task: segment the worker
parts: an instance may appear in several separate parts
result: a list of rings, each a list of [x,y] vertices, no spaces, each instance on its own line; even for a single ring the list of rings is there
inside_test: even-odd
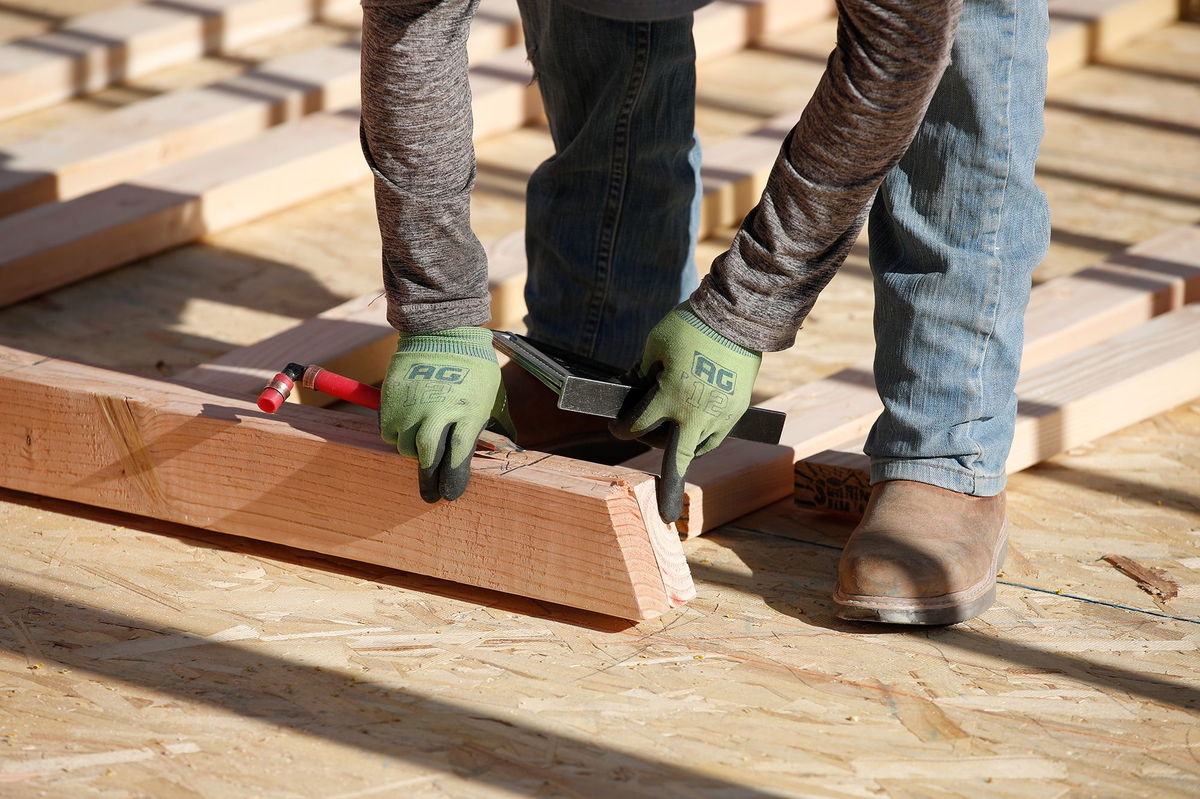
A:
[[[839,267],[869,214],[870,258],[875,281],[875,380],[885,409],[869,434],[872,498],[841,557],[833,602],[843,618],[910,624],[949,624],[969,618],[990,606],[1007,536],[1004,465],[1013,432],[1023,319],[1032,273],[1048,248],[1048,208],[1032,177],[1042,129],[1048,23],[1044,0],[839,0],[837,44],[815,93],[782,147],[763,194],[698,288],[691,258],[697,215],[699,150],[692,129],[696,78],[690,14],[703,0],[520,0],[528,47],[556,151],[530,178],[527,201],[528,329],[533,338],[617,365],[632,363],[652,387],[612,428],[623,439],[668,431],[658,497],[664,519],[677,519],[690,461],[717,446],[747,407],[763,352],[789,348],[820,292]],[[475,176],[465,43],[476,0],[364,0],[362,146],[375,175],[389,319],[401,334],[383,389],[382,435],[419,462],[422,497],[454,499],[464,491],[475,436],[490,418],[509,431],[527,403],[527,385],[510,382],[508,397],[490,344],[486,257],[469,224],[469,194]],[[585,425],[534,415],[535,425],[577,434]]]

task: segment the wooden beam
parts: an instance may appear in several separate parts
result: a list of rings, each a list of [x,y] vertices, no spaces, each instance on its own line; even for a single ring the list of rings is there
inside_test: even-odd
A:
[[[278,58],[236,77],[191,90],[166,93],[71,125],[59,127],[5,149],[8,157],[0,168],[0,216],[7,216],[41,204],[70,199],[131,179],[135,176],[249,138],[269,128],[313,112],[355,106],[359,98],[359,54],[357,41]]]
[[[328,17],[352,13],[357,3],[350,0],[190,0],[186,5],[154,2],[130,4],[73,18],[55,31],[0,45],[0,120],[37,109],[160,69],[219,52]]]
[[[359,103],[359,41],[354,40],[275,58],[237,76],[193,89],[170,92],[125,106],[111,112],[56,128],[5,148],[7,157],[0,167],[0,217],[44,203],[69,199],[125,181],[137,175],[255,136],[269,128],[317,111],[350,108]],[[514,54],[522,54],[520,21],[515,6],[509,13],[492,0],[473,24],[468,44],[469,56],[493,77],[496,70],[510,69]],[[498,93],[502,100],[513,100],[511,107],[526,108],[523,95]],[[514,81],[527,83],[531,74],[525,69],[518,69]],[[495,95],[479,108],[494,115]],[[501,114],[498,122],[504,126],[511,113]],[[504,59],[488,60],[508,49]],[[497,123],[485,121],[485,132]]]
[[[218,394],[252,400],[280,368],[290,362],[321,365],[331,370],[368,383],[379,383],[395,348],[396,332],[386,320],[386,302],[380,290],[351,299],[319,315],[255,344],[233,350],[216,359],[176,376],[177,382]],[[494,319],[509,319],[514,307],[523,307],[522,291],[525,265],[523,236],[508,236],[488,248],[489,274]],[[290,402],[318,406],[331,405],[334,399],[328,395],[298,387],[289,398]]]
[[[1097,61],[1136,38],[1173,22],[1180,17],[1180,0],[1049,0],[1052,46],[1049,50],[1048,72],[1051,78],[1073,71],[1086,64]]]
[[[0,220],[0,239],[9,244],[0,257],[0,304],[9,304],[283,208],[363,179],[368,173],[356,140],[357,113],[321,114],[270,130],[262,136],[157,170],[131,181],[60,204],[42,206]]]
[[[1188,226],[1172,230],[1097,265],[1034,287],[1026,316],[1025,369],[1036,368],[1065,353],[1086,347],[1200,296],[1200,226]],[[882,408],[874,388],[871,362],[865,361],[825,379],[802,385],[762,403],[764,407],[785,411],[790,415],[782,437],[800,459],[864,435]]]
[[[1157,317],[1114,338],[1064,356],[1024,374],[1018,385],[1019,408],[1012,449],[1006,467],[1013,474],[1062,452],[1168,410],[1200,395],[1200,304],[1191,304]],[[816,454],[795,464],[795,500],[798,505],[854,515],[862,514],[870,493],[869,460],[863,453],[861,439]]]
[[[313,114],[245,141],[223,147],[139,176],[134,180],[58,204],[41,206],[0,220],[0,239],[10,244],[0,255],[0,304],[9,304],[126,263],[231,227],[368,178],[358,142],[358,112]],[[536,89],[515,76],[529,73],[521,45],[493,59],[494,67],[471,73],[478,137],[513,127],[517,115],[527,118],[539,108]]]
[[[652,618],[688,601],[695,593],[677,534],[657,518],[651,478],[629,469],[599,466],[530,452],[478,456],[473,460],[471,487],[459,501],[428,506],[417,497],[415,462],[397,455],[379,439],[373,421],[332,411],[290,406],[277,417],[261,413],[254,405],[178,386],[0,348],[0,482],[3,486],[385,566],[632,619]]]

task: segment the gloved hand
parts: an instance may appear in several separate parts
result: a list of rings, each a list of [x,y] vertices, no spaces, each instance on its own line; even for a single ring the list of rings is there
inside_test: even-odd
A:
[[[761,361],[761,353],[744,348],[711,328],[684,303],[671,311],[650,331],[640,363],[635,367],[637,378],[652,385],[633,407],[624,409],[609,427],[614,436],[624,439],[639,438],[664,449],[663,466],[657,492],[659,511],[666,522],[674,522],[681,516],[685,476],[692,460],[718,446],[748,408],[753,386]],[[665,442],[660,434],[665,429]]]
[[[457,499],[465,491],[470,475],[470,462],[477,438],[490,419],[496,421],[508,437],[516,436],[506,407],[506,399],[490,331],[477,327],[460,327],[418,334],[401,333],[382,388],[379,429],[384,440],[395,445],[400,454],[419,459],[419,493],[426,502]]]

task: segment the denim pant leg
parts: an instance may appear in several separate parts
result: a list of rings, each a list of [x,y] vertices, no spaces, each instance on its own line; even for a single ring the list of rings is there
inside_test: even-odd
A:
[[[691,16],[656,22],[623,22],[590,15],[556,0],[519,0],[528,48],[550,125],[556,153],[537,168],[528,183],[526,234],[528,276],[525,294],[529,335],[550,344],[624,368],[639,358],[648,330],[697,286],[694,249],[700,206],[699,147],[694,134],[695,60]]]
[[[1048,206],[1032,178],[1042,132],[1048,23],[1045,0],[967,0],[948,67],[912,147],[880,188],[869,219],[870,253],[875,282],[876,381],[885,409],[870,433],[866,449],[872,460],[872,482],[905,479],[981,496],[995,495],[1003,490],[1016,413],[1015,384],[1018,376],[1023,342],[1023,319],[1034,269],[1045,255],[1049,237]]]

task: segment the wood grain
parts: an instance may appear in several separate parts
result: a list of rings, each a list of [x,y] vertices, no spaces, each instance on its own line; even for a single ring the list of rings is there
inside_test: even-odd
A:
[[[131,4],[74,18],[56,30],[0,46],[0,119],[24,113],[171,65],[215,53],[312,22],[324,16],[352,11],[357,4],[349,0],[324,0],[315,3],[308,0],[190,0],[186,5],[152,2]]]
[[[651,618],[687,601],[694,593],[677,536],[653,514],[645,515],[654,480],[633,470],[588,464],[531,452],[482,455],[473,459],[471,488],[458,502],[427,505],[417,497],[415,463],[390,451],[369,419],[291,405],[278,418],[261,413],[254,405],[176,386],[47,358],[30,365],[28,354],[2,349],[0,385],[4,398],[0,432],[0,482],[3,486],[394,568],[632,619]]]

